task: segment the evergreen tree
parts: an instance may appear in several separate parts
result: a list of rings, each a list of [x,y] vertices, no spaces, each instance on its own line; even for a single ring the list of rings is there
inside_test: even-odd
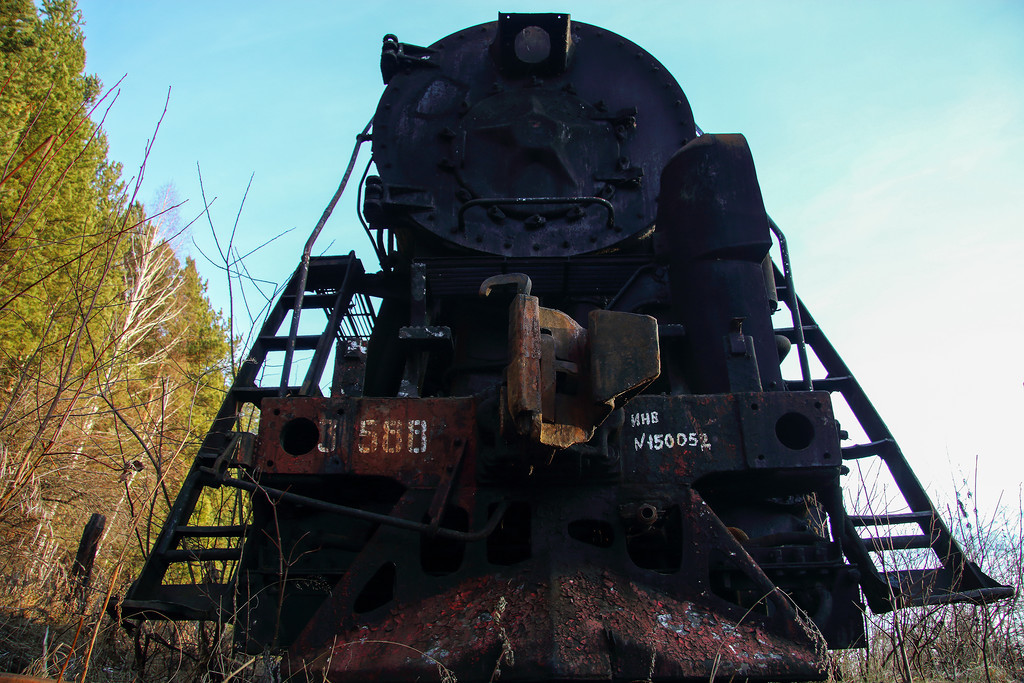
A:
[[[82,523],[94,510],[114,519],[107,537],[138,527],[141,517],[160,512],[219,405],[226,386],[227,330],[205,297],[205,288],[191,259],[181,263],[160,229],[126,193],[119,165],[108,160],[106,140],[91,116],[104,103],[99,80],[84,73],[85,57],[81,17],[73,0],[44,0],[38,8],[31,0],[0,0],[0,299],[0,555],[16,562],[30,556],[42,572],[67,564],[52,561],[73,552]],[[14,570],[0,559],[0,576]]]

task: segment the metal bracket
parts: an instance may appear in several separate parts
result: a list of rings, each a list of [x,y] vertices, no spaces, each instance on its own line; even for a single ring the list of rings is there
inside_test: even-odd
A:
[[[614,229],[614,208],[608,200],[600,197],[506,197],[504,198],[481,198],[469,200],[460,206],[458,212],[458,232],[465,232],[465,214],[470,208],[479,207],[521,206],[530,205],[557,205],[578,206],[599,205],[607,210],[606,229]]]
[[[438,67],[437,63],[430,60],[437,54],[436,50],[399,42],[396,35],[388,34],[383,37],[381,60],[381,71],[384,84],[387,85],[400,70],[421,67]]]

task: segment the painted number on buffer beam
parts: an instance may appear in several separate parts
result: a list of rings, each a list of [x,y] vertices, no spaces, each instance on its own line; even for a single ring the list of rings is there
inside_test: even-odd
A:
[[[678,447],[698,448],[702,451],[710,451],[712,447],[707,434],[702,432],[666,432],[659,433],[642,433],[634,438],[634,447],[637,452],[643,449],[656,450],[670,449]],[[660,414],[656,411],[646,411],[632,414],[630,418],[630,425],[634,427],[661,426]]]
[[[392,454],[404,452],[418,454],[426,452],[428,441],[427,421],[420,419],[391,419],[387,420],[365,419],[360,422],[357,446],[359,453],[381,452]]]

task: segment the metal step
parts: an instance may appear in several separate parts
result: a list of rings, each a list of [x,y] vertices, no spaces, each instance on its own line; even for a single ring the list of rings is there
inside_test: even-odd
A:
[[[289,337],[285,336],[262,336],[257,339],[257,343],[262,345],[268,351],[282,351],[287,348]],[[316,349],[322,335],[300,335],[295,337],[294,342],[294,350],[312,350]]]
[[[856,527],[875,526],[888,526],[892,525],[916,523],[920,524],[925,523],[931,523],[934,519],[932,512],[910,512],[908,513],[898,513],[875,515],[851,515],[847,517]]]
[[[203,548],[199,549],[181,549],[165,551],[162,555],[163,559],[172,563],[177,562],[200,561],[230,561],[240,559],[242,550],[239,548]]]
[[[856,382],[852,376],[830,376],[825,378],[813,380],[815,390],[832,392],[835,391],[843,392],[850,388]]]
[[[262,398],[274,398],[282,395],[289,396],[295,396],[299,395],[301,391],[301,387],[297,386],[288,386],[282,393],[282,388],[277,386],[252,386],[250,387],[235,387],[233,390],[236,400],[251,403],[259,407]]]
[[[774,333],[785,337],[794,343],[798,341],[797,329],[791,327],[789,328],[775,328]],[[805,339],[819,329],[816,325],[804,325],[802,328]]]
[[[164,620],[205,620],[232,606],[234,595],[234,586],[227,584],[166,584],[159,586],[143,599],[132,597],[133,590],[129,589],[129,596],[119,604],[120,616]]]
[[[966,602],[981,604],[1012,597],[1015,591],[1012,587],[995,584],[967,587],[960,589],[954,588],[958,583],[947,568],[923,569],[884,572],[881,575],[893,594],[901,598],[904,606],[930,606]]]
[[[311,310],[316,309],[329,310],[332,308],[337,296],[337,291],[330,291],[325,293],[306,294],[302,300],[301,306],[302,310]],[[283,294],[280,299],[281,303],[288,309],[293,309],[296,297],[294,294]]]
[[[885,458],[891,455],[895,450],[896,442],[891,439],[883,439],[863,444],[857,444],[850,446],[842,447],[841,452],[843,460],[853,460],[876,456]]]
[[[901,536],[888,536],[865,538],[861,538],[872,552],[894,551],[915,549],[932,548],[933,539],[931,537],[922,535],[903,535]]]
[[[219,537],[230,538],[240,538],[247,527],[240,525],[233,526],[179,526],[174,529],[179,538],[215,538]]]

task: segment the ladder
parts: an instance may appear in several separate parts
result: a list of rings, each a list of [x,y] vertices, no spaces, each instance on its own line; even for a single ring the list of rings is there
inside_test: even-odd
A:
[[[969,559],[940,516],[889,430],[852,373],[793,290],[792,277],[785,259],[786,272],[776,267],[776,280],[786,282],[777,286],[779,300],[785,302],[793,315],[794,327],[774,331],[788,338],[800,351],[804,378],[787,382],[787,388],[793,390],[823,390],[841,394],[867,438],[868,442],[842,447],[843,461],[858,461],[875,457],[884,463],[906,505],[907,512],[873,512],[863,515],[847,515],[840,529],[833,530],[847,557],[860,571],[863,590],[869,606],[876,613],[904,607],[963,602],[983,603],[1014,596],[1014,588],[997,583]],[[939,566],[927,569],[907,567],[912,561],[892,563],[881,553],[933,551]],[[809,373],[804,344],[809,347],[826,372],[823,378],[812,378]],[[905,534],[893,534],[890,527],[907,525],[916,530]]]
[[[216,473],[227,467],[243,467],[250,462],[255,434],[237,429],[247,403],[258,409],[263,397],[321,396],[320,381],[336,339],[342,336],[365,337],[373,326],[374,308],[362,291],[364,268],[353,252],[345,256],[314,257],[297,268],[275,302],[243,362],[169,512],[140,576],[131,586],[120,606],[122,615],[172,619],[215,619],[231,612],[234,595],[234,573],[209,571],[196,578],[194,569],[223,561],[225,568],[233,567],[241,558],[245,524],[203,526],[189,523],[205,489],[218,487]],[[321,310],[327,317],[322,331],[317,334],[298,334],[297,317],[304,311]],[[295,351],[312,351],[302,383],[293,384],[290,377]],[[272,352],[285,352],[284,363],[272,366],[266,361]],[[184,567],[173,583],[164,583],[168,570],[177,565]],[[188,582],[180,582],[182,572],[190,577]],[[284,326],[291,316],[292,324]]]

